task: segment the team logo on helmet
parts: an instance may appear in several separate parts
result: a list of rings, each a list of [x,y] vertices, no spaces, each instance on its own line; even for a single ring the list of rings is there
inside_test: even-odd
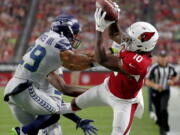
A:
[[[140,40],[142,41],[140,42],[144,42],[150,40],[155,33],[156,32],[145,32],[141,34],[138,38]]]

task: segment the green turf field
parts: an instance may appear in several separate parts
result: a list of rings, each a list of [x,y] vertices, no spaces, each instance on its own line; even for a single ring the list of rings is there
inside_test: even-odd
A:
[[[95,125],[99,130],[98,135],[110,135],[111,131],[112,119],[112,112],[110,108],[108,107],[102,107],[96,108],[98,107],[94,107],[92,108],[83,110],[83,111],[77,113],[81,116],[81,117],[95,120],[94,126]],[[151,119],[149,119],[149,117],[147,109],[147,93],[145,89],[144,90],[145,108],[145,112],[142,119],[134,119],[133,124],[130,135],[158,135],[158,129],[157,127]],[[3,96],[3,90],[1,87],[0,92],[0,135],[9,135],[9,131],[11,128],[11,127],[19,125],[19,124],[15,119],[11,113],[6,103],[4,102],[3,101],[2,94]],[[64,135],[83,135],[82,131],[80,129],[78,130],[75,129],[75,124],[69,120],[62,117],[60,121],[60,122],[62,126]],[[66,101],[69,101],[70,99],[71,98],[64,97]]]

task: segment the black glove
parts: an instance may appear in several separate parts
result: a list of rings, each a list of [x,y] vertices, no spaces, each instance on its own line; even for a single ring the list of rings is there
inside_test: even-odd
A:
[[[92,125],[91,126],[90,122],[95,122],[93,120],[85,119],[84,120],[80,120],[77,124],[76,129],[79,128],[81,128],[83,130],[84,134],[85,135],[94,135],[92,134],[97,135],[97,133],[98,129]]]

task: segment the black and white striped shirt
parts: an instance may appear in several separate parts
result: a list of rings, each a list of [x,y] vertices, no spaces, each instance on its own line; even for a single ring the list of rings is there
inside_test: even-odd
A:
[[[168,82],[169,79],[176,76],[177,74],[173,65],[169,64],[165,67],[161,67],[158,63],[156,63],[152,65],[151,66],[147,75],[147,78],[156,83],[162,86],[164,90],[169,89]]]

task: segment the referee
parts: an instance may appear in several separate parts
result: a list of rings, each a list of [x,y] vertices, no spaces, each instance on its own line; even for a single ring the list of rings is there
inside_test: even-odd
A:
[[[160,135],[167,135],[167,132],[170,130],[168,122],[168,103],[170,95],[170,85],[174,85],[176,81],[177,72],[176,72],[174,67],[170,64],[168,62],[167,54],[165,50],[161,51],[158,57],[158,62],[154,64],[151,66],[145,82],[145,84],[149,87],[150,93],[150,97],[155,108],[155,112],[157,117],[157,122],[155,122],[159,125],[160,129]]]

